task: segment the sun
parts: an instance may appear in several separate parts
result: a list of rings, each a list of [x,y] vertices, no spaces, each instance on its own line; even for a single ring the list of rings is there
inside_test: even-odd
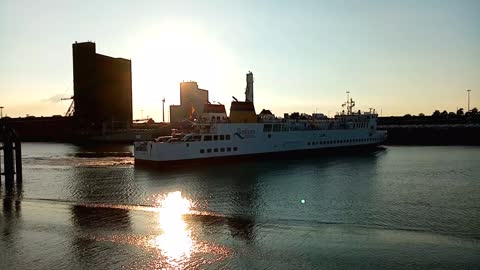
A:
[[[156,27],[146,30],[135,47],[132,62],[132,74],[134,118],[140,118],[139,112],[143,110],[143,117],[149,115],[161,120],[161,101],[165,96],[166,102],[166,111],[169,104],[179,104],[179,82],[193,80],[198,82],[200,87],[208,89],[220,86],[225,73],[231,66],[230,56],[220,43],[209,37],[208,32],[190,24],[170,23],[164,23]]]

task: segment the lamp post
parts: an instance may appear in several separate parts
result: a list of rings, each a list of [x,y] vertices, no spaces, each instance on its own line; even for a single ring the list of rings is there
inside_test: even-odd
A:
[[[164,108],[165,102],[165,96],[162,101],[162,121],[164,124],[165,120],[165,112]]]
[[[467,104],[467,112],[471,111],[470,110],[470,94],[471,90],[469,88],[467,91],[467,101],[468,99]]]
[[[0,107],[0,118],[3,118],[3,108],[5,107],[1,106]]]

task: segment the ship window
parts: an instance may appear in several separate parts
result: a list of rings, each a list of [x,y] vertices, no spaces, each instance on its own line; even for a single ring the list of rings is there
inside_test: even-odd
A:
[[[204,153],[206,151],[204,149],[200,149],[200,153]]]
[[[226,137],[226,140],[230,140],[230,135],[226,135],[225,139]]]
[[[310,141],[309,143],[308,141],[307,145],[311,145]]]
[[[222,152],[225,152],[225,148],[220,148],[221,153]]]
[[[199,135],[195,135],[193,138],[194,141],[200,141],[201,140],[201,136]]]
[[[218,152],[218,148],[214,148],[214,152]]]
[[[281,125],[279,124],[274,124],[273,127],[273,132],[280,132],[281,130]]]
[[[224,140],[224,138],[225,140],[224,135],[219,135],[220,140]]]
[[[268,134],[268,138],[271,138],[271,134]]]
[[[231,148],[229,146],[227,149],[227,152],[230,152],[231,150]]]
[[[233,147],[233,151],[237,151],[239,149],[237,147]]]
[[[210,135],[205,135],[204,137],[204,141],[211,141],[212,140],[212,136]]]
[[[207,149],[207,153],[211,153],[211,149]]]
[[[213,138],[214,140],[218,140],[218,135],[214,135]]]
[[[191,145],[188,143],[186,143],[186,147],[189,147]]]
[[[272,128],[272,125],[270,124],[265,124],[263,130],[263,132],[271,132]]]

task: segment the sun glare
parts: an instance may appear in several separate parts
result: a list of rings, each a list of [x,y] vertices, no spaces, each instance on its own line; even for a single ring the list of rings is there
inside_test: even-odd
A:
[[[191,231],[183,219],[183,215],[189,213],[192,205],[190,200],[182,197],[181,192],[177,191],[178,192],[171,192],[164,196],[158,201],[159,207],[159,226],[162,231],[160,235],[156,236],[152,241],[152,245],[161,250],[163,255],[167,258],[168,263],[173,266],[179,265],[182,262],[189,258],[193,251],[194,242],[192,241]]]
[[[146,30],[144,34],[138,39],[143,41],[135,46],[132,62],[132,72],[134,92],[133,100],[135,117],[139,117],[139,111],[144,110],[144,116],[161,116],[161,101],[165,96],[167,105],[179,103],[179,82],[193,80],[198,82],[200,87],[207,88],[215,88],[220,84],[226,68],[230,65],[229,55],[215,39],[209,38],[208,33],[191,25],[168,23],[155,28]]]

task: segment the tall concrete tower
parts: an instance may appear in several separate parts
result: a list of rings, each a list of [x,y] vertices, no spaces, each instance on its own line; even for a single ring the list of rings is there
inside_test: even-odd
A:
[[[250,70],[246,75],[246,80],[247,84],[245,94],[245,101],[253,103],[254,102],[253,95],[253,82],[254,84],[253,74]]]

